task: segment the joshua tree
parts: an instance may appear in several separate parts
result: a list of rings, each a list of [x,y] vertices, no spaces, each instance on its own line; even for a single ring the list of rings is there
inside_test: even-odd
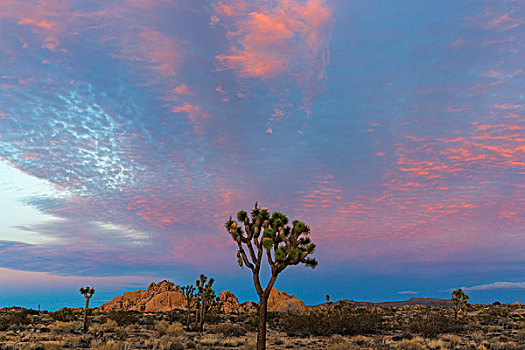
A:
[[[214,308],[218,306],[218,299],[212,287],[214,280],[213,278],[208,279],[204,274],[200,274],[200,279],[196,281],[197,299],[197,316],[195,322],[195,328],[198,328],[201,333],[204,326],[206,314]]]
[[[257,350],[266,350],[266,326],[268,298],[277,277],[287,266],[302,264],[314,268],[317,264],[317,260],[308,256],[313,254],[316,246],[307,236],[310,232],[310,228],[303,222],[294,219],[291,228],[288,224],[288,218],[280,212],[275,212],[270,216],[268,209],[259,209],[256,202],[250,219],[246,211],[242,210],[237,213],[237,220],[244,225],[244,230],[231,216],[225,225],[228,232],[236,243],[238,248],[237,256],[238,264],[242,269],[245,264],[252,272],[254,285],[259,298],[258,323]],[[271,268],[271,276],[265,288],[261,285],[259,274],[264,254]]]
[[[457,319],[458,312],[464,307],[468,306],[468,302],[469,296],[461,289],[457,289],[452,292],[452,297],[451,299],[454,305],[455,318]]]
[[[330,314],[332,307],[333,302],[330,299],[330,295],[327,294],[326,296],[327,312],[329,314]]]
[[[79,290],[80,293],[83,294],[86,299],[86,304],[84,312],[84,325],[83,329],[86,333],[88,329],[88,317],[89,301],[91,297],[95,294],[95,289],[92,287],[87,286],[85,287],[81,287]]]
[[[183,286],[181,289],[183,293],[183,296],[186,302],[187,312],[186,328],[189,332],[190,328],[190,318],[191,310],[196,304],[196,297],[197,297],[194,292],[195,292],[195,287],[191,285],[186,285],[188,286]]]

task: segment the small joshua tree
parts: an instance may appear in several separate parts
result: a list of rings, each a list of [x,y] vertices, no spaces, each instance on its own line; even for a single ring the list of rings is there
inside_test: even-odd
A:
[[[226,229],[238,247],[237,258],[240,267],[247,266],[252,272],[255,289],[259,297],[258,320],[257,350],[266,350],[266,325],[268,297],[279,274],[288,266],[301,264],[313,268],[317,265],[317,261],[309,256],[314,253],[316,245],[309,240],[310,228],[303,222],[294,219],[292,226],[288,226],[288,218],[283,214],[276,211],[270,216],[268,209],[259,209],[256,202],[250,218],[246,211],[242,210],[237,213],[237,218],[244,229],[230,217],[225,224]],[[264,289],[261,284],[259,274],[264,254],[271,268],[271,277]]]
[[[206,316],[210,311],[218,306],[218,299],[212,287],[214,280],[213,278],[208,279],[204,274],[200,274],[200,279],[196,281],[197,301],[197,316],[195,322],[195,327],[202,333]]]
[[[451,299],[454,305],[454,310],[456,320],[457,318],[458,312],[468,305],[468,301],[469,297],[460,287],[460,289],[454,290],[452,293],[452,297]]]
[[[326,296],[327,312],[329,315],[331,312],[333,302],[330,299],[330,295],[327,294]]]
[[[186,302],[187,312],[186,328],[189,332],[190,328],[190,316],[192,308],[196,305],[196,302],[195,287],[191,285],[186,285],[188,286],[184,286],[181,288],[183,295],[183,296]]]
[[[84,332],[88,332],[88,315],[89,303],[90,299],[95,293],[95,289],[92,287],[87,286],[85,287],[81,287],[79,290],[80,293],[83,294],[86,299],[86,303],[84,313],[84,324],[83,328]]]

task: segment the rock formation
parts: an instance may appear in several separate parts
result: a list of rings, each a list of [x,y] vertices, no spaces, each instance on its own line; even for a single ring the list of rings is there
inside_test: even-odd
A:
[[[276,288],[273,288],[269,295],[268,304],[268,311],[286,312],[293,313],[305,312],[307,308],[304,303],[293,295],[294,294],[288,295],[287,293],[278,291]]]
[[[221,304],[222,310],[226,313],[234,313],[238,312],[240,308],[240,304],[236,296],[228,290],[229,291],[221,291],[219,295],[219,297]]]
[[[100,311],[120,310],[129,311],[144,311],[148,312],[161,311],[169,311],[175,308],[182,308],[185,304],[183,295],[180,289],[180,287],[169,281],[165,280],[157,284],[153,282],[148,286],[147,290],[139,290],[124,293],[124,295],[115,297],[115,298],[99,307]]]
[[[220,300],[222,304],[222,310],[226,313],[246,313],[257,312],[258,304],[251,301],[248,301],[244,303],[240,304],[237,298],[233,293],[229,291],[222,291],[219,296]]]
[[[185,308],[186,304],[180,287],[169,281],[165,280],[158,283],[152,282],[146,290],[138,290],[124,293],[124,295],[116,297],[98,308],[99,311],[110,311],[114,310],[156,312],[157,311],[169,311],[175,308]],[[289,312],[299,312],[306,311],[307,308],[304,303],[292,295],[289,295],[274,288],[269,295],[268,308],[269,311]],[[241,304],[233,293],[229,291],[223,291],[219,293],[219,298],[222,304],[222,310],[226,313],[248,313],[257,312],[258,304],[254,302],[250,301]]]

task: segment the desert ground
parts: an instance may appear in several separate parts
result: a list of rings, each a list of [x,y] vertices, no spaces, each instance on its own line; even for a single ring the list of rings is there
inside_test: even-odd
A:
[[[511,305],[473,305],[456,316],[453,309],[446,307],[416,306],[388,307],[341,307],[331,310],[324,308],[313,309],[300,313],[270,312],[268,323],[267,349],[326,349],[333,350],[358,349],[525,349],[525,307],[519,304]],[[255,313],[231,313],[213,312],[208,315],[203,333],[185,330],[186,312],[183,308],[165,312],[115,311],[90,310],[88,332],[83,332],[83,310],[65,308],[55,312],[28,310],[20,308],[4,308],[0,314],[0,349],[204,349],[251,349],[255,347],[257,317]]]

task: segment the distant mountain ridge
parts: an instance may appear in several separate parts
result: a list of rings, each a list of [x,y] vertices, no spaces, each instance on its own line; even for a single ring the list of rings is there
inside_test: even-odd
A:
[[[407,300],[401,301],[372,302],[368,302],[349,300],[342,300],[336,301],[332,303],[332,307],[343,304],[344,303],[356,307],[394,307],[413,306],[417,305],[422,306],[434,306],[453,307],[452,301],[448,299],[429,298],[423,297],[415,297]],[[317,305],[307,306],[314,309],[327,307],[327,303],[323,303]]]

